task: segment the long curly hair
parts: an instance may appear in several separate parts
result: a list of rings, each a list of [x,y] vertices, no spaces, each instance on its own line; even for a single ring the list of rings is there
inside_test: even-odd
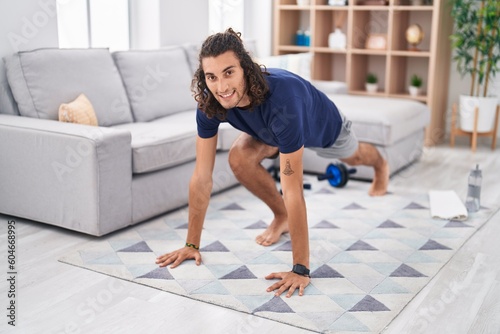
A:
[[[202,59],[209,57],[216,57],[228,51],[233,51],[239,60],[244,73],[246,93],[250,100],[250,109],[264,102],[265,97],[269,90],[267,82],[264,75],[268,75],[266,69],[254,62],[244,46],[241,37],[241,33],[235,32],[231,27],[222,33],[217,33],[208,37],[202,45],[199,55],[199,66],[195,73],[192,81],[191,88],[194,97],[198,104],[198,108],[201,110],[210,118],[215,116],[224,121],[227,112],[212,94],[206,85],[205,76],[202,66]]]

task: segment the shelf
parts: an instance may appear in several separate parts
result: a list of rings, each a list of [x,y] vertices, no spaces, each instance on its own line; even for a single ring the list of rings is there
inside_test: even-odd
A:
[[[380,50],[362,49],[352,49],[349,51],[353,54],[366,55],[376,55],[383,56],[387,55],[387,50]]]
[[[393,50],[388,53],[391,55],[396,56],[415,57],[430,57],[431,55],[432,54],[428,51],[405,51],[397,50]]]
[[[313,52],[322,53],[328,53],[341,54],[345,54],[347,53],[347,49],[335,49],[327,47],[313,47],[312,50]]]
[[[391,6],[391,8],[395,11],[433,11],[433,6],[431,5],[414,6],[406,5],[397,5],[395,6]]]
[[[426,144],[438,143],[442,138],[446,124],[445,114],[448,100],[449,61],[451,57],[450,43],[448,37],[452,32],[452,23],[447,6],[448,0],[432,0],[433,4],[419,6],[403,5],[404,0],[388,0],[386,5],[361,5],[361,0],[349,0],[346,6],[327,6],[327,0],[312,0],[309,6],[298,6],[295,0],[275,0],[274,23],[274,38],[273,53],[278,54],[308,52],[312,53],[311,76],[312,80],[342,81],[346,82],[349,94],[368,96],[403,98],[427,104],[431,112],[431,118],[426,137]],[[406,31],[412,24],[418,24],[422,29],[424,36],[421,42],[415,46],[421,51],[411,51],[411,46],[406,39]],[[346,49],[329,49],[329,36],[338,27],[346,36]],[[298,29],[309,29],[311,34],[311,47],[295,46],[293,38]],[[410,79],[415,74],[423,78],[423,95],[414,97],[407,92]],[[368,36],[385,35],[385,49],[366,49]],[[369,94],[365,89],[365,81],[368,73],[375,73],[378,78],[379,92]]]
[[[279,51],[296,52],[310,52],[311,50],[311,48],[306,46],[286,45],[282,45],[278,46],[278,48]]]

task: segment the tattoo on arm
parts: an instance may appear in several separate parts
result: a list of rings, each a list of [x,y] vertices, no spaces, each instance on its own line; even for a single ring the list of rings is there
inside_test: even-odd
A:
[[[282,173],[285,175],[289,176],[293,174],[294,172],[291,167],[290,160],[288,159],[287,158],[285,168]]]

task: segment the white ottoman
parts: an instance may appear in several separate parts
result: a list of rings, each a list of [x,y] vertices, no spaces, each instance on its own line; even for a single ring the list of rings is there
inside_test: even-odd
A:
[[[329,98],[335,103],[340,111],[353,123],[352,127],[359,141],[373,144],[388,161],[392,175],[416,161],[420,158],[424,145],[425,128],[428,124],[430,119],[430,110],[425,104],[416,101],[405,99],[362,96],[342,94],[328,94]],[[325,173],[327,165],[335,160],[320,157],[312,150],[304,149],[304,172],[311,173]],[[365,166],[356,166],[357,172],[350,177],[356,179],[371,180],[373,176],[373,169]]]

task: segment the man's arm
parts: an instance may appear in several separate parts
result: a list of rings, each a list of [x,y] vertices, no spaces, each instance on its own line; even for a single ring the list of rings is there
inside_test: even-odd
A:
[[[302,159],[304,147],[297,151],[289,154],[280,153],[280,169],[281,175],[280,179],[285,206],[287,210],[289,230],[292,244],[293,265],[300,264],[309,269],[309,244],[308,229],[306,207],[303,192],[303,166]],[[280,278],[281,280],[270,287],[267,291],[273,291],[277,289],[276,295],[279,295],[288,289],[287,297],[290,297],[296,289],[299,289],[299,295],[302,295],[305,287],[309,284],[310,278],[292,273],[273,273],[265,278]]]
[[[217,134],[213,137],[205,139],[198,136],[196,143],[196,159],[195,168],[189,184],[188,231],[186,243],[195,246],[196,248],[190,247],[185,247],[170,253],[165,254],[157,258],[156,263],[163,267],[172,264],[170,268],[174,268],[187,259],[195,259],[197,265],[201,264],[201,256],[198,250],[201,240],[201,236],[206,212],[209,202],[213,183],[212,176],[215,161],[217,142]]]

